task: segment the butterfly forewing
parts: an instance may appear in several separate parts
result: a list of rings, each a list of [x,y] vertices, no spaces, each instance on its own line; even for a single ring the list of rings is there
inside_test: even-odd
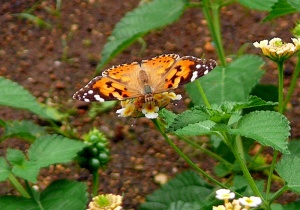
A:
[[[140,69],[140,65],[136,62],[132,62],[134,63],[120,65],[103,71],[102,76],[99,76],[90,81],[86,86],[82,88],[74,94],[73,98],[79,100],[89,102],[96,101],[100,102],[112,100],[126,100],[124,99],[139,97],[141,94],[140,90],[141,88],[137,80],[137,76]]]

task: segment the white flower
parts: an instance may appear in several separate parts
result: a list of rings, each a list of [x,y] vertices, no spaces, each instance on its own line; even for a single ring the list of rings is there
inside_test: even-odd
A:
[[[235,194],[233,192],[229,192],[231,191],[227,189],[220,189],[216,191],[216,198],[220,200],[226,200],[235,198]]]
[[[276,62],[285,60],[292,56],[295,53],[300,50],[300,39],[294,38],[292,38],[293,43],[283,43],[281,38],[276,37],[270,40],[271,41],[265,40],[258,42],[254,42],[253,45],[257,48],[261,48],[262,51],[265,56]]]
[[[159,111],[159,107],[154,105],[154,103],[153,102],[150,102],[146,103],[143,105],[142,112],[145,116],[145,117],[149,119],[153,119],[158,117],[158,113],[157,112]]]
[[[250,207],[255,207],[259,206],[262,202],[261,198],[259,197],[252,196],[250,197],[244,197],[239,199],[239,201],[242,205]]]

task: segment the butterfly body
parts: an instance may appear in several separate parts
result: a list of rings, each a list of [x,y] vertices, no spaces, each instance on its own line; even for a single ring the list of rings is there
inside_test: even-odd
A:
[[[153,59],[143,60],[141,63],[135,62],[128,64],[124,64],[105,70],[102,75],[94,78],[89,83],[74,94],[73,98],[79,100],[90,102],[95,101],[102,102],[110,100],[124,100],[134,98],[144,98],[145,103],[153,100],[154,94],[168,91],[176,88],[181,85],[191,82],[200,77],[203,76],[216,67],[216,61],[196,58],[197,57],[187,56],[181,57],[175,54],[167,54],[151,58]]]

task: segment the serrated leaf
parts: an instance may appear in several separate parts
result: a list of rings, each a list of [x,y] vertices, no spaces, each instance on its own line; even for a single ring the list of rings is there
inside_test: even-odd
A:
[[[17,137],[25,139],[31,141],[35,140],[36,137],[40,136],[45,134],[46,132],[44,128],[38,125],[33,123],[34,122],[23,120],[25,121],[6,121],[4,127],[5,127],[5,131],[1,139],[5,139],[13,137]]]
[[[190,124],[192,124],[207,120],[209,117],[209,115],[205,112],[203,108],[197,107],[194,108],[186,111],[176,116],[172,123],[167,130],[167,132],[172,132],[184,127]]]
[[[278,0],[272,7],[272,9],[269,14],[264,20],[264,21],[268,21],[274,18],[275,18],[288,14],[293,13],[297,11],[297,9],[292,6],[287,0]]]
[[[82,210],[86,208],[87,199],[86,186],[82,183],[72,181],[64,180],[59,180],[52,183],[41,193],[40,200],[36,201],[33,199],[28,199],[23,197],[13,196],[0,196],[0,202],[1,210],[10,210],[14,209],[23,210],[42,210],[40,209],[49,210],[64,210],[68,209],[77,210]]]
[[[220,104],[226,101],[243,101],[247,100],[252,89],[258,82],[264,72],[260,68],[264,63],[261,57],[251,55],[244,55],[235,60],[231,63],[225,68],[218,66],[206,76],[199,79],[201,85],[208,100],[212,104]],[[202,105],[203,101],[194,83],[190,83],[186,85],[186,89],[190,97],[195,105]]]
[[[140,37],[152,30],[157,29],[172,23],[178,19],[182,14],[185,8],[186,4],[186,0],[155,0],[148,3],[144,4],[129,12],[125,15],[115,27],[111,35],[108,39],[108,42],[104,46],[102,53],[102,57],[100,62],[97,68],[97,72],[110,60],[120,52]]]
[[[184,202],[180,200],[179,201],[173,202],[168,206],[167,210],[181,210],[185,209],[192,210],[197,210],[201,209],[201,205],[199,203],[193,202],[194,203],[190,202]]]
[[[208,120],[206,120],[198,123],[190,124],[184,127],[185,128],[178,129],[174,132],[178,135],[192,136],[205,135],[210,134],[214,132],[212,129],[216,124],[215,122]]]
[[[287,0],[288,3],[295,8],[295,9],[300,10],[300,1],[298,0]]]
[[[181,173],[160,188],[162,189],[156,190],[153,194],[146,196],[146,202],[141,205],[142,210],[148,210],[157,209],[155,210],[165,209],[173,202],[180,200],[184,202],[198,202],[200,197],[203,202],[207,197],[213,191],[209,185],[196,173],[192,171],[188,171]]]
[[[16,149],[8,148],[7,150],[6,157],[8,161],[12,164],[16,164],[21,165],[26,159],[24,153],[21,151]]]
[[[10,168],[7,162],[6,161],[3,157],[0,157],[0,181],[2,181],[6,180],[10,173]]]
[[[75,210],[80,210],[85,209],[85,208],[87,201],[86,185],[83,183],[73,181],[63,180],[60,180],[52,182],[41,194],[40,199],[41,204],[44,208],[49,210],[53,209],[60,210],[70,209]]]
[[[30,111],[40,116],[40,117],[49,119],[58,120],[59,120],[61,116],[56,110],[56,114],[49,115],[47,112],[48,112],[47,108],[42,105],[43,104],[38,103],[36,99],[33,95],[18,84],[10,80],[4,78],[0,76],[0,87],[1,91],[0,98],[0,105],[5,106],[7,106],[20,109],[25,109]]]
[[[40,169],[40,167],[34,162],[25,160],[20,164],[14,164],[12,168],[12,173],[16,176],[20,177],[31,182],[36,183],[38,174]]]
[[[15,210],[13,209],[20,210],[42,210],[34,200],[23,197],[13,196],[1,196],[0,198],[0,202],[1,210]]]
[[[239,0],[239,3],[245,6],[246,7],[247,7],[254,10],[266,11],[270,11],[272,6],[276,1],[277,3],[277,0],[249,0],[251,1],[247,0]]]
[[[177,115],[172,112],[166,109],[161,109],[163,110],[159,111],[159,116],[164,119],[166,123],[166,127],[170,126],[172,122],[173,122],[176,117],[176,116]]]
[[[61,163],[65,163],[71,161],[77,154],[85,145],[83,142],[70,139],[62,136],[54,135],[47,135],[45,136],[38,137],[28,150],[28,154],[30,161],[34,161],[38,165],[41,167],[45,167],[52,164]]]
[[[250,96],[250,98],[245,102],[240,103],[236,103],[235,107],[234,105],[234,110],[239,110],[247,108],[251,108],[265,106],[274,106],[278,104],[277,102],[268,101],[264,101],[264,100],[256,96]]]
[[[284,155],[282,159],[277,165],[276,170],[279,175],[287,182],[287,186],[293,191],[300,193],[300,175],[299,177],[300,171],[300,158],[299,156],[289,155]]]
[[[290,134],[290,128],[289,123],[285,116],[280,114],[276,112],[268,111],[255,111],[257,112],[252,112],[242,117],[239,121],[237,125],[236,129],[229,129],[228,131],[229,133],[243,136],[254,139],[263,145],[269,146],[275,149],[280,151],[280,152],[288,154],[289,152],[287,145],[288,144],[287,139]]]

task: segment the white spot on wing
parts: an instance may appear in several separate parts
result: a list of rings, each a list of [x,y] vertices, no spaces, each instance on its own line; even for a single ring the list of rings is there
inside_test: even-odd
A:
[[[204,75],[205,75],[209,73],[209,70],[205,70],[207,71],[204,71]]]
[[[197,69],[201,68],[201,66],[202,65],[198,64],[195,66]]]
[[[94,95],[94,97],[97,101],[102,102],[106,101],[104,99],[99,96],[101,95]]]
[[[191,82],[195,80],[195,78],[196,80],[198,76],[198,72],[196,70],[195,72],[194,70],[193,75],[191,79]]]
[[[93,94],[93,90],[89,90],[88,93],[89,94]]]

